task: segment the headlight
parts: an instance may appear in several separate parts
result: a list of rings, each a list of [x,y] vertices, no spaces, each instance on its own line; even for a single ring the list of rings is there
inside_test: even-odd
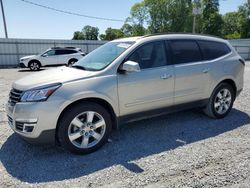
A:
[[[53,94],[61,85],[62,84],[58,84],[56,85],[50,86],[43,88],[36,89],[32,90],[25,91],[22,96],[21,98],[21,102],[36,102],[43,101],[47,100],[49,96]]]

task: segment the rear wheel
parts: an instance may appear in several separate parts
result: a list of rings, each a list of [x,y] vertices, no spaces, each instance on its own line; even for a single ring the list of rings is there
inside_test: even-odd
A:
[[[82,103],[72,107],[66,111],[61,119],[60,119],[58,127],[58,135],[59,141],[63,147],[74,153],[81,154],[86,154],[95,151],[105,144],[111,131],[111,121],[109,113],[101,105],[94,103]]]
[[[216,118],[223,118],[231,111],[235,98],[235,93],[233,89],[229,84],[225,83],[222,83],[217,86],[212,94],[206,107],[204,110],[204,111],[209,117]]]
[[[40,62],[36,61],[31,61],[29,64],[29,66],[30,70],[35,71],[41,70],[40,69],[41,65]]]
[[[69,66],[72,66],[74,64],[79,60],[76,59],[70,59],[68,63]]]

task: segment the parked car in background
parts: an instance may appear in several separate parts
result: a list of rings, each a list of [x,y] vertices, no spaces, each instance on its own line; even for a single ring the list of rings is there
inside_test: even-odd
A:
[[[55,47],[47,50],[44,53],[37,55],[26,56],[21,58],[19,63],[21,68],[30,68],[30,70],[36,71],[40,69],[40,67],[49,66],[67,65],[71,65],[80,60],[84,55],[85,57],[85,53],[82,52],[80,48],[70,47]]]
[[[6,108],[10,127],[23,138],[31,142],[49,143],[55,143],[59,142],[61,146],[75,153],[83,154],[93,152],[106,143],[112,129],[118,128],[120,124],[141,119],[190,108],[199,107],[210,117],[217,119],[226,117],[231,110],[235,100],[243,88],[243,77],[245,63],[228,41],[210,36],[179,34],[168,34],[166,35],[159,35],[120,39],[105,44],[92,52],[70,67],[64,67],[43,71],[23,78],[14,82]]]

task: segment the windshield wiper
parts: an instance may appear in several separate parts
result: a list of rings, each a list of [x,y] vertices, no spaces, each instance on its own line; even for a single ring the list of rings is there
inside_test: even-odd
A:
[[[74,65],[70,67],[82,70],[86,70],[86,68],[82,66],[78,65]]]

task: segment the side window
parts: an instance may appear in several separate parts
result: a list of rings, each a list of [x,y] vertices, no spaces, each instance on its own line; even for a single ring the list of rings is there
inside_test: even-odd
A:
[[[209,41],[198,41],[199,44],[203,54],[204,60],[210,60],[218,58],[227,54],[231,52],[230,48],[225,44],[224,43]]]
[[[65,55],[70,54],[77,53],[77,51],[73,50],[56,50],[56,55]]]
[[[198,44],[197,45],[196,41],[190,40],[171,40],[169,43],[171,47],[173,56],[173,62],[176,64],[188,63],[201,61],[202,59],[202,58]]]
[[[69,54],[68,51],[69,50],[56,50],[56,55],[64,55]]]
[[[50,50],[46,52],[43,54],[46,56],[54,56],[55,54],[55,50]]]
[[[128,59],[129,60],[139,63],[140,68],[143,69],[158,67],[164,66],[168,64],[167,63],[165,51],[165,47],[163,42],[159,41],[155,42],[152,42],[144,45],[138,48]]]

